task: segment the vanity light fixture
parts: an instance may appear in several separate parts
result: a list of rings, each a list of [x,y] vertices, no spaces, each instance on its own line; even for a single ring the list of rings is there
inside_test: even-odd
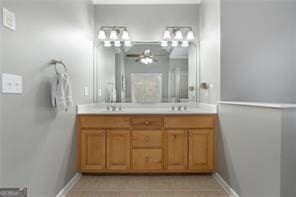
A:
[[[176,40],[172,41],[172,45],[170,46],[174,47],[178,47],[179,45],[178,41],[174,41]]]
[[[174,39],[177,40],[182,40],[183,38],[183,36],[181,30],[177,30],[175,34],[175,35]]]
[[[107,47],[111,47],[112,46],[110,41],[106,40],[105,42],[104,40],[104,46]]]
[[[161,43],[161,46],[164,47],[168,47],[168,41],[163,40]]]
[[[114,41],[114,46],[117,47],[121,47],[121,45],[120,41]]]
[[[167,30],[164,32],[163,39],[164,40],[170,40],[171,39],[171,35],[169,30]]]
[[[129,41],[125,41],[124,44],[126,47],[131,47],[131,41],[127,40]]]
[[[181,46],[185,48],[185,47],[189,47],[189,41],[183,40],[185,41],[183,41]]]
[[[171,27],[167,27],[163,35],[161,45],[163,47],[167,47],[169,42],[170,42],[172,47],[178,47],[180,42],[182,42],[181,46],[184,47],[188,47],[191,41],[192,43],[195,39],[194,33],[192,29],[192,27],[188,26],[169,26]],[[185,36],[186,34],[186,38]]]
[[[100,30],[98,35],[98,39],[103,40],[107,39],[106,38],[106,36],[105,31],[101,30]]]
[[[118,39],[117,32],[116,30],[112,30],[110,35],[110,39],[113,40],[117,40]]]
[[[100,26],[98,35],[98,39],[102,42],[104,42],[104,46],[106,47],[110,47],[113,45],[116,47],[120,47],[123,45],[127,47],[129,47],[132,45],[130,39],[129,33],[127,27],[121,26]],[[106,35],[106,34],[110,35],[108,38]]]
[[[122,40],[129,40],[130,39],[129,34],[127,30],[124,30],[122,34],[122,38],[121,36]]]
[[[189,41],[191,41],[195,39],[193,31],[189,31],[187,34],[186,40]]]

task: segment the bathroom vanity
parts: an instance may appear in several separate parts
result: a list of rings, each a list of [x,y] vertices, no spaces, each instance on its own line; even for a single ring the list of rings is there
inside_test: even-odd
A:
[[[78,147],[79,153],[78,170],[83,173],[210,173],[214,171],[215,167],[216,129],[216,118],[217,110],[208,106],[199,105],[200,92],[198,51],[198,45],[192,42],[186,47],[163,47],[160,42],[133,42],[131,47],[107,47],[99,40],[96,46],[94,96],[95,104],[78,106]],[[152,62],[142,62],[150,58]]]
[[[150,108],[145,111],[145,109],[125,109],[117,111],[99,110],[81,110],[78,113],[78,134],[79,138],[78,142],[79,157],[78,168],[80,172],[85,173],[209,173],[213,172],[215,168],[216,128],[216,116],[215,112],[199,108],[180,111],[157,109]]]

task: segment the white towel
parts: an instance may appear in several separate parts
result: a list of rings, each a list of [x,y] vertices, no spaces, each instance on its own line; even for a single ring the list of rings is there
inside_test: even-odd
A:
[[[70,79],[67,73],[59,73],[53,78],[51,86],[52,99],[52,103],[53,107],[59,110],[64,110],[66,111],[69,107],[73,106],[72,93],[70,81]]]

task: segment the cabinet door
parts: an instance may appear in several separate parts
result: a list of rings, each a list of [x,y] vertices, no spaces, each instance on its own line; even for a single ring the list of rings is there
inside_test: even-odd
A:
[[[130,168],[130,131],[128,130],[108,130],[107,133],[107,169],[110,170],[116,170],[114,171],[121,170],[129,170]]]
[[[103,130],[82,130],[81,133],[81,144],[80,142],[81,150],[81,170],[84,171],[100,171],[105,169],[105,131]]]
[[[206,129],[202,130],[189,130],[189,170],[193,170],[198,171],[205,172],[213,170],[214,162],[214,131],[210,129]]]
[[[187,130],[167,130],[166,133],[166,149],[165,147],[166,152],[165,157],[166,157],[165,162],[166,169],[170,171],[182,171],[187,170],[188,152],[188,143]]]

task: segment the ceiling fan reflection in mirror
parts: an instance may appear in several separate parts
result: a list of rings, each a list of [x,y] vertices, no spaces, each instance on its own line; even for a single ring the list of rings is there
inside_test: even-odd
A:
[[[142,54],[127,54],[127,57],[132,58],[136,58],[135,61],[136,62],[140,62],[147,65],[150,64],[152,64],[154,62],[158,62],[158,60],[153,56],[167,56],[165,55],[153,55],[150,49],[145,50]]]

